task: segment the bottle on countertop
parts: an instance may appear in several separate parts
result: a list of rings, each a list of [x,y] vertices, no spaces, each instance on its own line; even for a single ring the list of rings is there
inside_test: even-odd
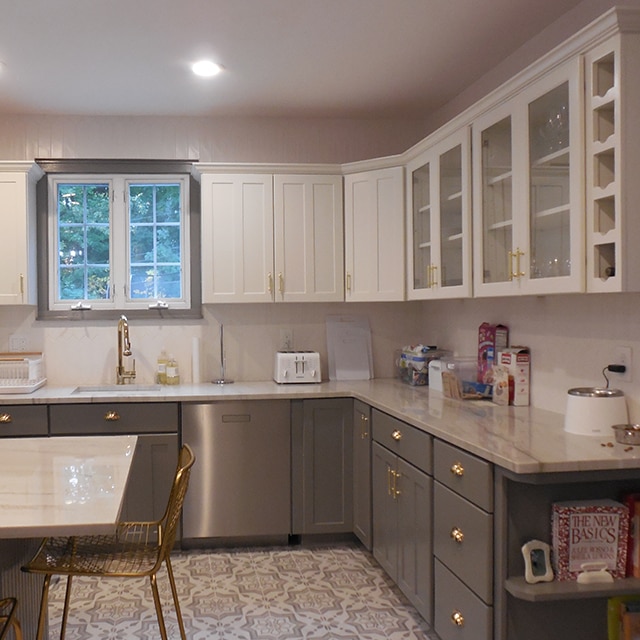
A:
[[[176,385],[180,384],[180,376],[179,371],[178,364],[174,356],[170,354],[168,358],[166,369],[166,385]]]
[[[168,357],[165,349],[163,347],[157,359],[156,376],[156,382],[159,384],[167,384],[167,369]]]

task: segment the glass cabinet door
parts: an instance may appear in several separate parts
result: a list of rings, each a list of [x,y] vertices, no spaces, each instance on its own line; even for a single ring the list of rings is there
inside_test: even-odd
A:
[[[456,130],[407,164],[408,186],[412,191],[408,213],[408,224],[411,234],[412,246],[408,246],[409,256],[408,299],[467,297],[471,295],[471,196],[470,129],[466,127]]]
[[[474,178],[475,234],[475,295],[499,295],[565,293],[584,290],[584,231],[582,139],[580,129],[582,72],[578,60],[560,66],[496,109],[487,112],[474,123]]]
[[[511,118],[509,115],[483,130],[480,137],[481,165],[482,260],[481,271],[483,283],[495,283],[506,282],[512,279],[513,235],[513,175],[512,152],[512,129]]]
[[[412,172],[412,196],[413,200],[412,209],[413,244],[413,289],[431,288],[433,280],[432,235],[431,231],[432,219],[431,194],[431,175],[430,164],[426,163]]]
[[[440,181],[439,189],[440,203],[440,271],[438,281],[441,287],[461,286],[463,282],[463,220],[462,145],[457,145],[443,154],[439,157]],[[435,279],[438,274],[433,274]]]
[[[529,183],[530,189],[529,212],[529,229],[530,245],[528,265],[530,279],[536,279],[571,275],[570,216],[570,122],[568,81],[529,104]]]

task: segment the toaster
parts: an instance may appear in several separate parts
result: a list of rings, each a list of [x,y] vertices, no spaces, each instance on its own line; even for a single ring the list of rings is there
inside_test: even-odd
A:
[[[321,382],[320,360],[319,352],[302,350],[304,351],[285,350],[276,352],[274,368],[274,380],[278,383],[317,383]]]

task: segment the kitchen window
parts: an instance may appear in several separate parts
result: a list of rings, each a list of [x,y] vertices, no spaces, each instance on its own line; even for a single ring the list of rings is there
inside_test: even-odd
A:
[[[130,161],[87,161],[83,171],[83,161],[40,161],[46,173],[38,185],[39,255],[39,318],[112,317],[123,311],[135,317],[200,317],[199,214],[199,191],[197,183],[191,176],[191,163]]]

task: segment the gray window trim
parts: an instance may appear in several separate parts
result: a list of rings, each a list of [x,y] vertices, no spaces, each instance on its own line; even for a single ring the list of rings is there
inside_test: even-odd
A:
[[[184,160],[60,159],[37,159],[36,163],[43,169],[45,175],[37,182],[36,193],[37,237],[38,259],[37,263],[38,285],[38,307],[37,320],[63,320],[84,321],[117,319],[125,311],[129,319],[202,319],[201,274],[201,222],[200,183],[194,167],[194,161]],[[62,310],[49,310],[48,305],[49,278],[48,243],[49,226],[48,205],[48,176],[52,174],[63,174],[72,173],[92,175],[123,173],[138,174],[187,174],[189,178],[190,218],[189,216],[190,252],[188,259],[191,271],[191,305],[189,309],[119,309],[80,311]]]

